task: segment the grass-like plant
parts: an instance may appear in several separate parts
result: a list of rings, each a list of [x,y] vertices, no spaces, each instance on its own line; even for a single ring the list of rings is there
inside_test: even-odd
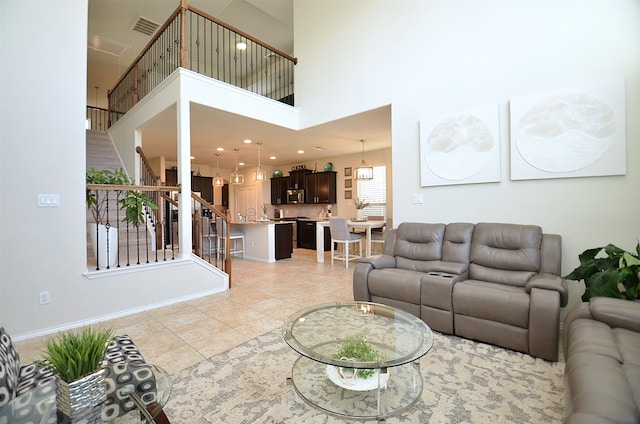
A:
[[[357,335],[345,339],[337,353],[332,356],[336,359],[346,358],[360,362],[375,362],[384,359],[383,355],[373,349],[371,345],[366,341],[362,335]],[[367,378],[373,376],[377,370],[374,369],[359,369],[356,374],[362,378]],[[347,370],[353,370],[350,368],[344,368]]]
[[[100,366],[113,335],[112,330],[108,329],[97,330],[90,327],[84,327],[76,332],[63,333],[57,339],[51,339],[46,342],[44,352],[45,356],[41,362],[43,366],[51,367],[62,380],[68,383],[75,381],[98,370]]]

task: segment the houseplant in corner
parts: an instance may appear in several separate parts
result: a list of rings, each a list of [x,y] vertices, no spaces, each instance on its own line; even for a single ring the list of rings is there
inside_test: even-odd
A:
[[[602,247],[588,249],[579,255],[580,265],[564,278],[570,280],[585,281],[585,291],[581,299],[585,302],[596,296],[604,297],[625,298],[629,300],[637,300],[640,294],[640,242],[638,242],[635,253],[626,251],[612,244]],[[602,252],[605,256],[597,256]]]
[[[109,194],[87,189],[86,194],[86,204],[95,222],[89,224],[89,228],[94,254],[98,259],[98,267],[113,266],[116,262],[118,251],[118,229],[110,223],[107,215],[110,202],[114,200],[118,205],[119,209],[125,212],[122,220],[138,228],[144,221],[144,209],[157,209],[157,207],[149,197],[138,191],[115,192],[115,199],[109,198]],[[86,184],[133,185],[133,181],[128,177],[122,168],[113,170],[109,169],[99,170],[92,168],[86,172]]]
[[[44,357],[40,364],[53,370],[56,376],[56,402],[58,410],[71,419],[86,415],[106,399],[105,371],[102,367],[103,358],[113,335],[110,329],[95,330],[89,327],[84,327],[78,331],[62,334],[57,338],[48,340],[45,345],[44,352]]]

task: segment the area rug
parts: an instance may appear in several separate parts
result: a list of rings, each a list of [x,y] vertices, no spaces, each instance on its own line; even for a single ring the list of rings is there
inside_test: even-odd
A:
[[[386,423],[544,423],[561,422],[563,413],[563,363],[553,363],[501,348],[456,337],[435,333],[433,348],[419,361],[425,384],[421,398],[412,408],[397,416],[388,418]],[[284,341],[279,331],[271,331],[223,353],[202,361],[173,375],[173,392],[165,410],[173,423],[336,423],[351,422],[325,414],[311,407],[299,397],[287,379],[291,374],[291,367],[298,356]]]

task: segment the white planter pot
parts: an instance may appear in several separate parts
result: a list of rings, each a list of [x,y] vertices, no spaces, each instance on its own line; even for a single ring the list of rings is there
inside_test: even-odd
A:
[[[94,256],[98,258],[98,267],[101,268],[111,267],[116,264],[118,255],[118,229],[115,227],[111,227],[107,230],[106,226],[101,224],[98,225],[98,230],[96,233],[96,223],[89,224],[89,229]]]

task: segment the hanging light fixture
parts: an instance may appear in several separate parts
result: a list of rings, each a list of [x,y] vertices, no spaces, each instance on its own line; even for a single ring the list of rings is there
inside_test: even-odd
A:
[[[215,176],[213,180],[214,187],[215,186],[223,186],[224,184],[224,179],[220,176],[219,169],[219,159],[220,153],[216,153],[217,161],[216,175]]]
[[[234,172],[230,174],[230,178],[229,179],[230,183],[235,185],[240,184],[244,184],[244,175],[239,173],[238,168],[238,159],[237,159],[239,148],[235,148],[235,162],[236,164]]]
[[[366,163],[364,159],[364,140],[360,140],[362,144],[362,161],[359,167],[355,168],[355,180],[373,180],[373,167],[369,167]]]
[[[261,165],[261,160],[260,151],[262,143],[260,142],[256,143],[258,146],[258,166],[255,172],[254,173],[254,180],[257,182],[262,182],[266,181],[266,173],[264,170]]]

